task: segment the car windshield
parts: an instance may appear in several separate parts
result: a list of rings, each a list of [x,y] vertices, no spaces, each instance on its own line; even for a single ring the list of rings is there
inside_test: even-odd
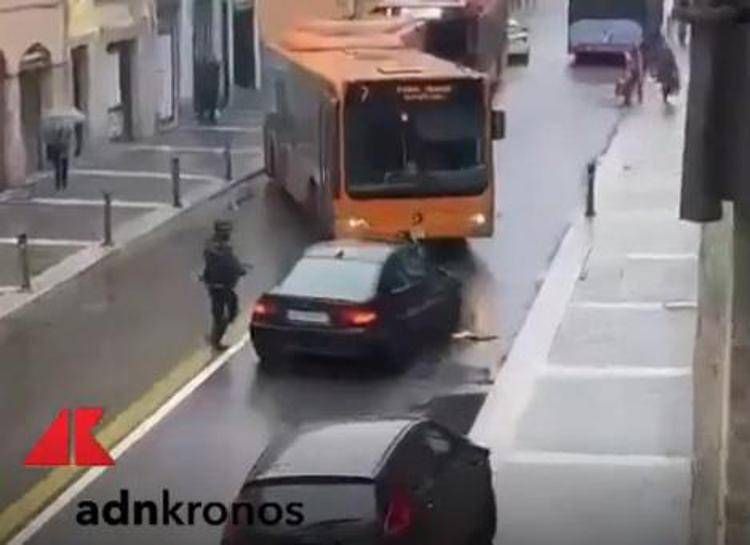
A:
[[[308,257],[298,262],[279,287],[275,289],[273,293],[287,296],[363,302],[372,298],[375,294],[382,264],[375,262],[330,258]]]
[[[387,196],[469,195],[482,193],[487,184],[483,144],[484,124],[482,114],[481,86],[479,81],[465,82],[441,82],[376,85],[360,84],[349,89],[346,113],[347,193],[356,198]]]

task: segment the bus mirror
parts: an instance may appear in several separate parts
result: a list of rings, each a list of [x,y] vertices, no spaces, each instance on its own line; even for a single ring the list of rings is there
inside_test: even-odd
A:
[[[506,122],[505,115],[505,111],[501,110],[493,110],[491,118],[491,131],[493,140],[500,140],[505,138],[505,126]]]

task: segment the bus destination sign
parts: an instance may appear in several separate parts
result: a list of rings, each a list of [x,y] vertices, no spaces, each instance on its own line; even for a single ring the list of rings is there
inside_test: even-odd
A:
[[[438,102],[448,100],[453,93],[454,87],[451,83],[432,83],[427,82],[423,83],[411,83],[396,86],[396,92],[401,99],[406,102]]]

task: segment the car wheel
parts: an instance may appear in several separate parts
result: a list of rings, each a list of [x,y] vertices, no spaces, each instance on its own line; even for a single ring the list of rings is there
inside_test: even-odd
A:
[[[377,352],[378,358],[387,372],[400,372],[404,370],[408,364],[409,356],[404,345],[393,343],[387,343],[380,347],[380,348]],[[397,335],[392,338],[399,338]]]
[[[283,362],[279,353],[266,345],[256,346],[254,344],[254,349],[258,357],[258,361],[257,366],[260,371],[269,372],[278,369]]]
[[[524,66],[528,66],[530,62],[530,53],[526,53],[520,57],[521,64]]]
[[[257,365],[258,372],[268,375],[276,374],[282,371],[285,361],[277,355],[266,354],[262,355],[259,354],[259,359]]]
[[[263,133],[264,168],[268,177],[274,179],[277,175],[277,167],[276,147],[275,142],[279,124],[278,117],[274,114],[269,114],[264,122]]]

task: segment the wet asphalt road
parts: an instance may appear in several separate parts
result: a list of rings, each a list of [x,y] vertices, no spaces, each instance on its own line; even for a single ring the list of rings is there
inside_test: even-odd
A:
[[[432,397],[486,381],[495,371],[520,325],[558,243],[574,214],[580,213],[583,195],[582,176],[585,163],[602,149],[620,114],[612,97],[613,69],[598,67],[569,67],[565,50],[564,2],[547,2],[530,19],[533,37],[531,66],[511,68],[503,102],[508,112],[508,139],[497,146],[499,227],[493,240],[471,241],[468,256],[458,262],[467,273],[468,301],[464,323],[475,332],[498,336],[496,341],[478,344],[454,342],[450,347],[432,347],[399,376],[316,362],[302,362],[276,375],[257,374],[255,353],[247,346],[117,462],[117,466],[95,481],[75,500],[92,499],[102,502],[116,497],[126,487],[133,499],[158,499],[164,488],[178,501],[231,501],[246,473],[273,433],[300,423],[367,414],[388,414],[408,412]],[[242,290],[247,305],[281,276],[310,241],[298,212],[261,182],[242,192],[243,203],[238,211],[225,214],[226,200],[218,199],[189,216],[180,228],[186,234],[177,263],[160,274],[182,274],[180,266],[189,262],[189,245],[200,229],[209,229],[211,218],[219,214],[234,216],[238,228],[237,252],[257,266]],[[206,525],[141,527],[81,527],[75,524],[76,502],[62,511],[29,542],[40,545],[218,543],[219,528]],[[205,312],[205,303],[196,286],[170,315]],[[158,343],[159,331],[141,331],[144,344]],[[192,318],[190,329],[196,338],[205,322]],[[165,323],[166,330],[181,329],[179,323]],[[185,281],[178,280],[175,289],[186,287]],[[177,340],[186,334],[168,336]],[[200,248],[191,250],[198,257]]]

